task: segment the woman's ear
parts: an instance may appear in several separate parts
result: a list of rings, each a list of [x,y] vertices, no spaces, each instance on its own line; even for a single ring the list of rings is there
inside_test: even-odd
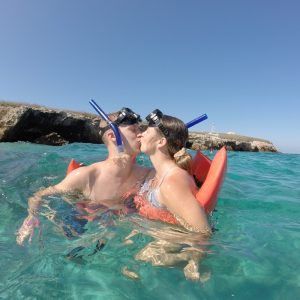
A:
[[[158,142],[158,145],[161,147],[165,146],[167,143],[167,141],[165,137],[161,137]]]

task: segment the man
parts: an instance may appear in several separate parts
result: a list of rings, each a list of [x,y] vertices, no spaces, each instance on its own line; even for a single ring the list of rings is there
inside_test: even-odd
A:
[[[21,245],[28,237],[30,241],[34,231],[34,228],[39,226],[39,221],[36,217],[43,197],[53,194],[62,194],[72,192],[78,192],[84,195],[88,200],[80,203],[81,208],[85,209],[85,211],[95,211],[101,206],[117,208],[121,206],[130,193],[135,193],[142,182],[148,173],[148,169],[137,165],[135,159],[140,150],[140,144],[137,136],[140,132],[138,124],[140,120],[139,116],[130,110],[125,108],[118,112],[110,114],[108,117],[118,128],[123,144],[124,152],[120,153],[117,147],[117,138],[115,133],[107,123],[102,119],[99,126],[102,139],[108,150],[108,156],[106,160],[95,163],[89,166],[83,166],[74,170],[55,186],[51,186],[35,193],[28,201],[28,214],[17,234],[17,243]]]

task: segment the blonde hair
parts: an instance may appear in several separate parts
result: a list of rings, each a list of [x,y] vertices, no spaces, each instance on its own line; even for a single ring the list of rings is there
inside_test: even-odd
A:
[[[181,168],[189,172],[190,172],[191,163],[192,157],[187,151],[187,149],[183,147],[183,148],[174,154],[174,160],[177,165]]]
[[[168,136],[164,136],[167,141],[167,146],[168,152],[170,156],[175,162],[179,167],[189,172],[190,172],[190,168],[192,157],[187,151],[186,148],[184,148],[188,139],[188,130],[185,124],[178,118],[166,115],[163,115],[162,120],[161,118],[161,123],[169,132]],[[161,131],[158,129],[159,133]]]

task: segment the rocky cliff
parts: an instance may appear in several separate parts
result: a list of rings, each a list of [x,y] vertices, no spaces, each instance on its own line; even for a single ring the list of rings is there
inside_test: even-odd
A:
[[[197,132],[190,132],[189,135],[188,147],[194,150],[202,150],[219,149],[224,146],[226,146],[227,150],[236,151],[265,152],[278,152],[274,145],[269,141],[263,139],[245,136],[229,133],[219,133]]]
[[[0,102],[0,142],[5,142],[26,141],[36,143],[54,145],[62,145],[68,143],[78,142],[95,143],[99,143],[101,142],[98,131],[99,118],[96,116],[82,113],[65,111],[55,109],[51,109],[39,106],[28,105]]]
[[[0,142],[7,142],[26,141],[34,143],[53,145],[62,145],[68,143],[78,142],[89,143],[102,143],[98,131],[99,117],[96,115],[48,108],[40,106],[7,102],[0,102]],[[277,152],[277,150],[271,142],[262,139],[249,137],[233,134],[198,132],[190,132],[188,147],[195,150],[219,149],[225,145],[228,150],[239,151],[262,151]]]

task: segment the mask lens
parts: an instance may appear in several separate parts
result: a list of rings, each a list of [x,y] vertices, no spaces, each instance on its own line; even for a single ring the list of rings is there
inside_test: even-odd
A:
[[[123,108],[122,108],[118,117],[116,121],[114,122],[118,125],[122,125],[126,126],[130,125],[137,124],[141,121],[140,116],[132,111],[131,109],[125,107]]]
[[[120,123],[119,121],[119,125],[124,126],[133,125],[138,123],[138,120],[136,119],[130,118],[127,118],[123,119]]]
[[[160,124],[160,120],[163,116],[162,112],[160,110],[156,109],[154,111],[149,114],[146,118],[146,119],[149,124],[149,126],[158,126]]]
[[[165,137],[169,136],[169,131],[165,128],[161,122],[161,118],[163,117],[163,113],[158,109],[156,109],[146,117],[147,122],[149,127],[158,127],[162,133],[163,133]]]

